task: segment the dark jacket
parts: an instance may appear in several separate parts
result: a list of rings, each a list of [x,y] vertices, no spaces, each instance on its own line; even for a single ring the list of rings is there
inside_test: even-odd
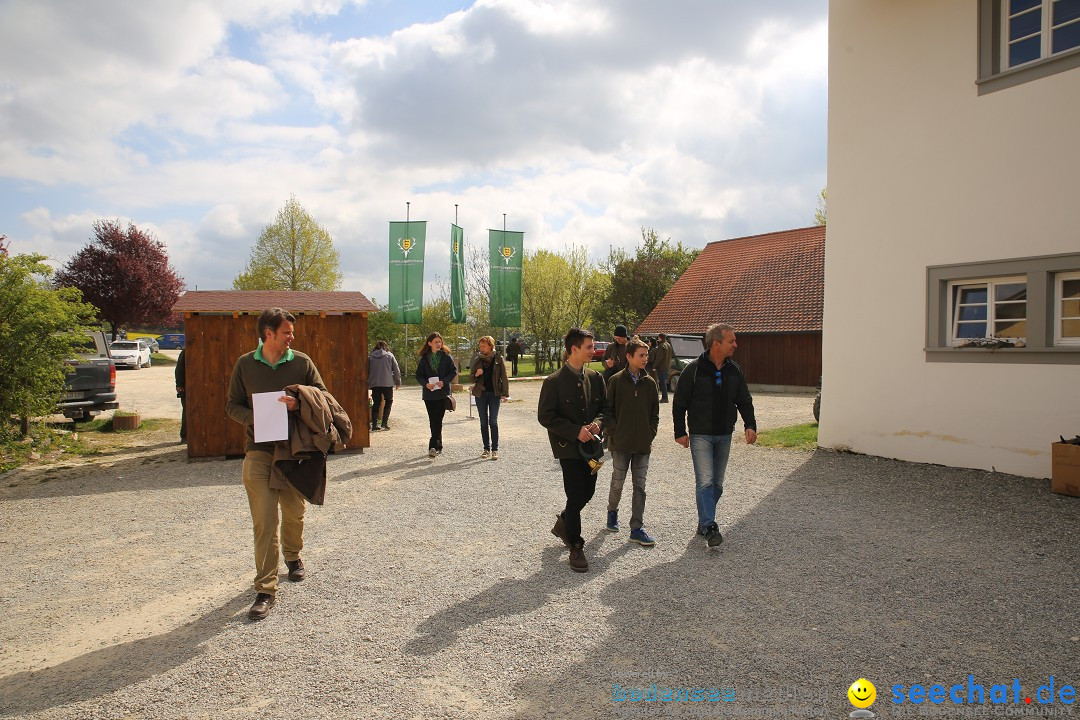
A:
[[[174,372],[175,382],[175,386],[177,389],[177,397],[184,395],[186,391],[186,365],[185,352],[182,348],[179,354]]]
[[[652,367],[659,373],[666,373],[669,371],[673,356],[673,352],[670,344],[666,342],[661,343],[657,343],[653,358]]]
[[[245,451],[257,450],[273,453],[274,447],[273,442],[254,443],[254,415],[251,398],[254,393],[279,391],[290,385],[307,385],[326,390],[320,374],[309,357],[300,351],[293,351],[293,359],[273,368],[255,359],[255,351],[240,356],[235,365],[230,383],[226,409],[228,416],[239,423],[245,425],[247,442]]]
[[[675,439],[687,435],[687,417],[690,434],[715,435],[727,435],[733,433],[738,413],[742,418],[746,429],[757,430],[752,398],[741,367],[728,357],[721,369],[722,385],[716,386],[716,368],[705,352],[686,366],[680,375],[672,405]]]
[[[291,484],[313,504],[323,505],[326,485],[326,454],[331,449],[344,450],[352,434],[352,424],[346,412],[329,392],[316,387],[303,385],[290,385],[285,388],[286,393],[299,399],[298,411],[289,414],[289,440],[274,443],[274,454],[269,487],[281,489]]]
[[[607,384],[607,394],[609,410],[605,432],[610,450],[635,454],[650,454],[651,444],[657,433],[659,420],[658,383],[644,372],[636,384],[626,369],[615,374]]]
[[[626,352],[627,346],[625,343],[621,344],[614,340],[607,346],[604,352],[603,359],[605,368],[603,372],[605,380],[609,379],[617,372],[625,368],[627,364]],[[606,361],[613,358],[615,362],[611,368],[606,368]]]
[[[452,393],[451,385],[458,372],[455,362],[450,354],[444,350],[437,353],[428,353],[421,357],[417,365],[415,376],[422,386],[422,397],[424,401],[433,401],[447,397]],[[443,383],[443,387],[429,390],[427,385],[429,378],[437,376]],[[438,367],[434,367],[433,360],[437,356]]]
[[[539,423],[547,429],[554,459],[581,459],[578,447],[578,435],[582,427],[596,421],[603,429],[607,412],[606,386],[603,377],[595,371],[585,368],[583,377],[573,370],[567,363],[562,368],[543,380],[538,403],[537,416]]]
[[[506,358],[512,361],[518,358],[520,354],[520,344],[515,340],[511,340],[506,347]]]
[[[473,382],[471,392],[473,396],[479,397],[485,389],[485,378],[488,374],[492,375],[494,393],[501,397],[509,397],[509,383],[505,360],[496,352],[489,367],[485,367],[482,357],[478,353],[473,359],[470,365],[470,376]],[[484,367],[484,375],[475,377],[476,369]]]

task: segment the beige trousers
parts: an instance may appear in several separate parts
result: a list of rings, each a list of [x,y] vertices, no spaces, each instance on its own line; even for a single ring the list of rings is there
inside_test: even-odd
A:
[[[277,591],[279,563],[279,505],[281,516],[280,549],[286,561],[297,560],[303,547],[303,534],[305,502],[302,494],[291,486],[284,490],[272,489],[269,485],[273,455],[269,452],[248,451],[243,462],[243,481],[248,497],[253,523],[256,572],[254,583],[257,592],[275,595]]]

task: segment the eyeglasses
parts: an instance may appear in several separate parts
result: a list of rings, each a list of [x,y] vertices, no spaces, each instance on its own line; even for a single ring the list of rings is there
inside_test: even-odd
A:
[[[722,375],[722,371],[715,371],[715,383],[717,386],[721,386],[723,381]]]

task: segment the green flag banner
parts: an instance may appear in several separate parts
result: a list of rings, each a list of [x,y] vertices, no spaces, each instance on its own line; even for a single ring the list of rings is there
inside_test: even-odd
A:
[[[490,263],[490,316],[491,324],[496,327],[519,327],[521,323],[521,292],[522,282],[523,232],[489,230]]]
[[[390,222],[389,247],[389,308],[398,324],[419,324],[422,320],[424,270],[424,255],[426,228],[426,221],[412,221],[408,222]]]
[[[450,276],[451,282],[450,299],[451,309],[450,318],[452,323],[466,323],[466,299],[464,273],[464,252],[463,229],[455,224],[451,224],[451,261]]]

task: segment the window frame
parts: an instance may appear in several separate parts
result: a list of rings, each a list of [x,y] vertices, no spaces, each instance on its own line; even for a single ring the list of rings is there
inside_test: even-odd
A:
[[[1062,333],[1062,324],[1066,317],[1064,313],[1064,281],[1069,280],[1080,280],[1080,271],[1074,272],[1063,272],[1055,273],[1054,286],[1054,306],[1053,310],[1054,342],[1055,347],[1080,347],[1080,337],[1064,337]],[[1074,320],[1073,316],[1067,317]]]
[[[1058,278],[1080,275],[1080,252],[1074,253],[934,266],[927,266],[925,358],[927,362],[962,362],[1080,364],[1080,344],[1058,344],[1055,340],[1054,322],[1061,314],[1054,304],[1060,293],[1057,288]],[[956,285],[1000,280],[1015,277],[1027,277],[1027,328],[1024,346],[980,347],[962,347],[952,343],[953,306],[951,292]]]
[[[948,344],[953,347],[965,346],[978,338],[962,337],[957,334],[958,326],[962,323],[966,324],[980,322],[985,324],[987,330],[981,339],[1015,343],[1020,347],[1026,346],[1026,336],[1021,338],[1006,338],[997,336],[995,326],[999,321],[996,314],[998,305],[1009,304],[1018,304],[1022,301],[997,301],[996,296],[996,287],[1000,285],[1027,283],[1027,277],[1023,275],[1016,276],[954,280],[948,282],[948,294],[950,309]],[[987,309],[986,319],[978,320],[961,320],[958,311],[961,291],[974,288],[984,287],[988,295],[985,303],[980,303],[976,305],[985,305]],[[1025,287],[1025,313],[1024,322],[1027,323],[1027,301]]]
[[[1072,69],[1080,68],[1080,46],[1051,54],[1053,38],[1052,15],[1054,0],[1039,0],[1042,15],[1040,58],[1009,68],[1008,63],[1008,0],[978,0],[978,49],[976,85],[978,96],[1012,87]],[[1056,27],[1064,27],[1077,21],[1071,21]]]

